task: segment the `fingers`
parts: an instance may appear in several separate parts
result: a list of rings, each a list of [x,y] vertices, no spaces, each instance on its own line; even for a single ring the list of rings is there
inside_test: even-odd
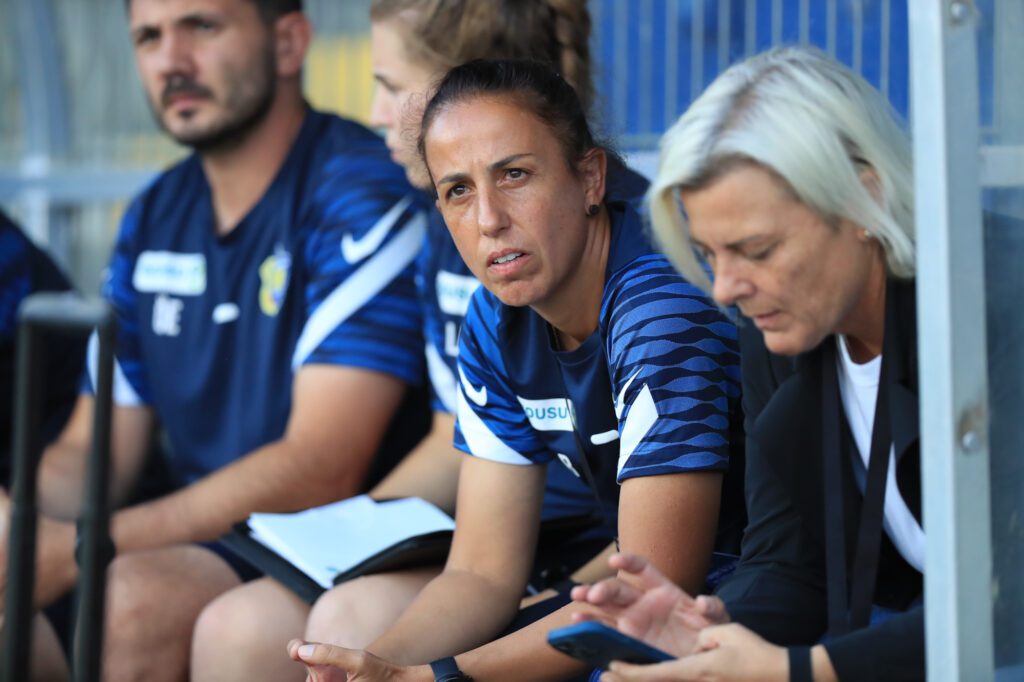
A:
[[[643,590],[648,590],[667,585],[675,585],[667,578],[648,560],[638,555],[625,553],[613,554],[609,559],[609,566],[621,572],[639,578],[638,585]]]
[[[291,659],[295,661],[301,661],[298,655],[298,648],[306,643],[305,641],[300,639],[292,639],[287,643],[286,648]]]
[[[327,644],[306,642],[295,638],[288,643],[289,656],[296,661],[311,665],[331,666],[349,671],[361,668],[365,655],[364,651],[352,650]]]
[[[623,608],[632,604],[643,595],[642,591],[618,578],[608,578],[589,586],[577,586],[571,593],[574,600],[604,607],[612,607]]]
[[[697,596],[696,603],[697,612],[710,622],[717,624],[723,624],[730,622],[730,617],[723,601],[716,596],[708,595]]]
[[[614,618],[602,612],[592,611],[577,611],[570,614],[570,619],[572,623],[580,623],[590,621],[598,622],[615,629],[617,624]]]

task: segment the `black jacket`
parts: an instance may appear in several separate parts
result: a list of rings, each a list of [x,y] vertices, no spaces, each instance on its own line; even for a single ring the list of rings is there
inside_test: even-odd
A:
[[[825,495],[838,492],[826,489],[823,467],[826,455],[823,434],[822,385],[824,372],[837,373],[832,356],[822,349],[836,340],[830,336],[819,347],[794,359],[773,355],[766,349],[761,333],[747,321],[740,331],[747,444],[746,498],[749,521],[743,541],[742,558],[735,574],[718,590],[732,617],[774,643],[785,645],[817,643],[827,628]],[[840,681],[924,679],[925,661],[921,574],[905,562],[883,532],[874,603],[903,612],[884,622],[827,640],[825,644]],[[914,517],[921,522],[921,495],[914,283],[890,280],[887,290],[887,320],[883,353],[888,361],[887,380],[879,389],[888,391],[891,428],[895,450],[897,485]],[[862,496],[854,481],[853,466],[846,456],[843,470],[847,572],[851,572]],[[854,449],[848,425],[842,421],[843,436]]]

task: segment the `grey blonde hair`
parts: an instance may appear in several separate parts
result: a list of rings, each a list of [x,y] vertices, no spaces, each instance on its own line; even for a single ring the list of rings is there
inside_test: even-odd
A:
[[[859,75],[815,49],[790,47],[771,50],[730,67],[713,82],[662,138],[658,173],[648,192],[652,225],[659,244],[671,261],[691,282],[710,291],[710,282],[693,249],[678,192],[703,189],[738,163],[753,162],[783,179],[798,200],[831,222],[845,218],[866,229],[883,246],[888,272],[898,277],[913,278],[915,267],[912,160],[908,136],[888,102]],[[878,185],[869,189],[860,176],[866,170],[874,173]]]

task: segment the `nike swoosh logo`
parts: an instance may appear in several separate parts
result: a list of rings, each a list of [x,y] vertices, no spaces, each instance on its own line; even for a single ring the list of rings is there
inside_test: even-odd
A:
[[[217,305],[212,312],[212,320],[217,324],[227,324],[237,319],[240,315],[240,309],[238,305],[234,303],[229,302]]]
[[[615,413],[617,418],[620,419],[625,406],[624,399],[626,392],[633,381],[639,374],[641,370],[639,368],[628,380],[621,390],[618,396],[615,407]]]
[[[342,255],[348,263],[353,264],[362,260],[374,253],[381,245],[396,222],[413,200],[413,196],[409,195],[398,202],[371,227],[361,238],[357,239],[350,234],[344,235],[341,244]]]
[[[460,365],[459,370],[460,380],[464,391],[467,397],[480,408],[486,406],[487,400],[487,392],[486,385],[481,385],[479,389],[474,388],[468,380]]]
[[[592,444],[600,446],[614,441],[619,438],[619,434],[617,430],[613,429],[608,431],[592,435],[590,438]]]

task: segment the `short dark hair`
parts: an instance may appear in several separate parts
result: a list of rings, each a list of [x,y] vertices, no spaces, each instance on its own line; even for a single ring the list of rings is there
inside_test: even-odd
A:
[[[303,11],[303,0],[248,0],[255,4],[263,20],[267,23],[271,23],[284,14]],[[132,0],[125,0],[126,8],[130,8]]]
[[[487,60],[477,59],[454,68],[445,75],[424,111],[418,147],[421,156],[426,163],[425,138],[430,125],[441,111],[463,101],[480,96],[507,97],[530,112],[547,125],[561,144],[567,164],[575,172],[579,163],[590,150],[600,146],[595,140],[576,90],[547,64],[530,60]]]

